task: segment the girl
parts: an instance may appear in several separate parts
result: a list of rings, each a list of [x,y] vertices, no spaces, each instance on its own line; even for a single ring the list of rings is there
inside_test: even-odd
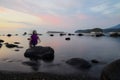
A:
[[[36,31],[37,30],[33,30],[33,32],[29,40],[30,40],[29,45],[31,47],[35,47],[38,43],[38,39],[40,43],[41,41]]]

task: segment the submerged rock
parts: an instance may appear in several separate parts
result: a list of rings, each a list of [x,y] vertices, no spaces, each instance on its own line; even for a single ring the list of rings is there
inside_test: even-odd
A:
[[[98,60],[94,59],[90,61],[93,63],[100,63]]]
[[[13,44],[5,43],[6,47],[9,48],[14,48],[19,46],[17,45]]]
[[[65,40],[70,40],[69,36],[68,38],[65,38]]]
[[[0,42],[0,47],[1,49],[2,45]]]
[[[34,47],[27,49],[25,53],[24,54],[25,57],[32,58],[45,59],[50,59],[54,57],[54,51],[51,47],[47,47],[37,46],[35,47]]]
[[[27,32],[25,32],[24,31],[23,36],[27,35]]]
[[[79,58],[73,58],[65,62],[70,65],[71,65],[76,68],[81,69],[89,69],[91,66],[91,64],[87,61],[83,59]]]
[[[0,43],[4,42],[5,41],[0,39]]]
[[[65,36],[67,34],[63,33],[60,33],[60,36]]]
[[[14,44],[20,44],[20,42],[14,42]]]
[[[55,36],[52,34],[50,34],[50,36]]]
[[[84,36],[82,35],[84,34],[81,33],[77,34],[77,36]]]
[[[13,35],[11,34],[7,34],[8,37],[11,37]]]
[[[101,76],[101,80],[120,80],[120,59],[115,61],[114,61],[105,67],[102,72]]]
[[[16,51],[17,51],[17,52],[21,50],[17,49],[13,50]]]

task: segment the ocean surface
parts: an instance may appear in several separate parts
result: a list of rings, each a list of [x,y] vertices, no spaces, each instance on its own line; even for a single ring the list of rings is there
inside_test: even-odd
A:
[[[39,36],[41,40],[41,44],[40,42],[37,46],[48,46],[53,48],[55,52],[54,55],[54,59],[51,61],[38,60],[36,63],[28,58],[24,57],[25,50],[29,48],[29,41],[26,39],[30,37],[30,35],[27,35],[23,36],[22,34],[18,34],[18,36],[15,36],[13,33],[13,36],[9,37],[1,35],[0,38],[1,39],[5,41],[0,49],[0,70],[11,71],[30,72],[45,72],[59,74],[66,74],[83,73],[88,74],[94,76],[100,76],[100,74],[103,68],[104,67],[111,62],[115,60],[120,59],[120,38],[114,38],[107,36],[101,37],[83,36],[67,36],[69,35],[63,36],[59,36],[59,34],[54,34],[54,36],[48,36],[50,35],[46,33],[41,36]],[[92,64],[92,67],[88,70],[85,71],[79,70],[65,63],[67,62],[64,62],[72,58],[80,58],[84,59],[88,61]],[[4,43],[13,43],[15,42],[20,42],[19,46],[23,46],[23,48],[19,48],[19,51],[14,51],[18,48],[7,48]],[[95,64],[91,63],[92,58],[97,60],[101,62],[97,64]],[[70,37],[72,39],[70,40],[65,40],[66,37]]]

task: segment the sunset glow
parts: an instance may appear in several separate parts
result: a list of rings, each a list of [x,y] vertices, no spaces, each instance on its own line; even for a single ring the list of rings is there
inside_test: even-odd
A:
[[[28,28],[36,26],[42,26],[39,28],[43,28],[47,30],[51,29],[58,30],[56,29],[72,31],[73,30],[88,28],[93,28],[97,26],[97,27],[104,28],[118,24],[119,24],[120,18],[120,5],[119,7],[120,1],[118,0],[108,0],[110,1],[103,0],[99,1],[99,0],[92,1],[86,0],[61,0],[63,1],[57,0],[34,0],[36,1],[30,0],[10,0],[12,1],[6,0],[1,0],[0,3],[0,28],[5,28],[3,27],[12,28],[16,28],[21,27]]]

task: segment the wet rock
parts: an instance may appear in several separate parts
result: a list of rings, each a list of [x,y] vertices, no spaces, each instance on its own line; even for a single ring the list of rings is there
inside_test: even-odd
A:
[[[14,42],[14,44],[20,44],[20,42]]]
[[[82,36],[84,35],[80,33],[78,34],[76,35],[78,36]]]
[[[60,33],[60,36],[65,36],[67,34],[63,33]]]
[[[13,44],[5,43],[6,47],[9,48],[14,48],[19,46],[17,45]]]
[[[66,38],[64,39],[66,40],[70,40],[70,37]]]
[[[74,34],[70,33],[68,33],[68,36],[74,36]]]
[[[23,34],[24,36],[27,35],[27,32],[24,32]]]
[[[21,51],[19,49],[15,49],[15,51]]]
[[[118,32],[112,32],[114,33],[110,33],[110,37],[119,37],[120,35]]]
[[[18,36],[18,34],[15,34],[15,36]]]
[[[0,43],[3,43],[4,41],[5,40],[1,40],[0,38]]]
[[[79,58],[73,58],[65,62],[70,65],[71,65],[76,68],[81,69],[89,69],[91,66],[91,64],[87,61],[83,59]]]
[[[52,34],[50,34],[50,36],[55,36]]]
[[[25,48],[23,46],[19,46],[16,48]]]
[[[1,49],[2,45],[0,42],[0,47]]]
[[[54,51],[51,47],[47,47],[37,46],[35,47],[34,47],[27,49],[25,53],[24,54],[25,57],[32,58],[45,59],[50,59],[54,57]]]
[[[11,37],[13,35],[11,34],[7,34],[8,37]]]
[[[101,80],[120,80],[120,59],[115,61],[114,61],[106,66],[103,70],[101,76]]]
[[[93,63],[100,63],[98,60],[94,59],[90,61]]]

